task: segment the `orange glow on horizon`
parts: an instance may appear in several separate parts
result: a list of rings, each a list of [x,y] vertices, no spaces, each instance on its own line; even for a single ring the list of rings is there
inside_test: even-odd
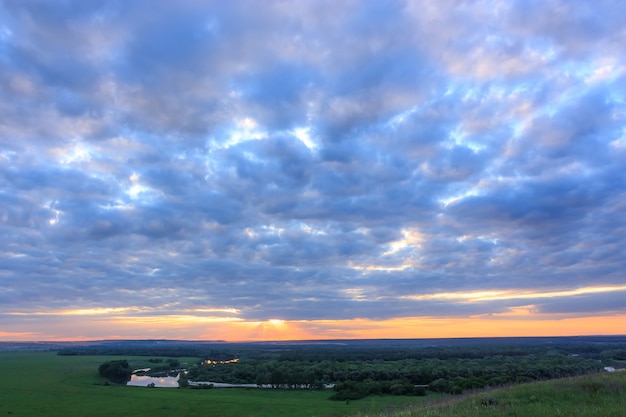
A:
[[[553,314],[543,313],[535,300],[592,294],[626,292],[626,285],[610,286],[592,286],[569,289],[531,290],[507,290],[497,289],[406,295],[401,298],[418,301],[441,300],[457,303],[480,303],[505,300],[517,300],[507,309],[496,313],[462,317],[439,317],[433,316],[380,319],[302,320],[288,320],[277,318],[255,321],[242,317],[242,311],[226,305],[176,309],[168,304],[154,307],[131,306],[82,308],[39,311],[9,311],[2,314],[15,320],[13,325],[5,324],[0,330],[0,341],[7,340],[12,341],[126,339],[160,339],[246,341],[405,338],[427,338],[610,335],[626,334],[626,313],[619,311],[606,312],[593,316],[583,316],[579,314]],[[367,288],[358,287],[343,290],[354,301],[367,301],[371,299]]]
[[[0,340],[40,341],[45,340],[70,341],[112,339],[142,339],[221,340],[233,342],[307,340],[356,339],[502,337],[609,335],[626,335],[626,314],[590,317],[562,316],[534,313],[534,305],[526,305],[501,314],[457,318],[411,317],[382,320],[359,319],[345,320],[305,320],[293,321],[274,319],[263,321],[246,321],[239,318],[182,316],[123,317],[108,318],[100,317],[96,320],[76,320],[72,317],[64,316],[62,323],[39,330],[30,328],[22,332],[0,331]]]

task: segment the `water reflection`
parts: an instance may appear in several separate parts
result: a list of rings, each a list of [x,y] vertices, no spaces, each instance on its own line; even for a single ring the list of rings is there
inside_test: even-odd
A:
[[[220,360],[220,361],[208,359],[202,362],[202,365],[215,365],[222,364],[237,363],[239,360],[239,358],[233,358],[235,359],[225,360]]]
[[[145,387],[154,384],[154,388],[155,387],[177,388],[178,384],[179,374],[175,376],[169,376],[155,377],[144,375],[140,375],[132,374],[131,379],[127,384],[127,386],[141,386]]]
[[[146,374],[151,371],[151,368],[144,368],[140,369],[136,369],[131,376],[131,380],[127,382],[126,386],[141,386],[145,387],[149,386],[171,388],[177,388],[180,374],[179,372],[176,376],[151,376]],[[202,362],[203,365],[214,365],[212,366],[236,363],[239,361],[239,358],[234,358],[227,360],[214,360],[208,359]],[[215,387],[256,387],[256,384],[231,384],[209,383],[208,384],[214,384]],[[186,370],[183,369],[178,371],[168,371],[170,374],[182,371],[186,373]],[[190,381],[190,385],[196,384]],[[205,384],[207,383],[197,383],[200,384]]]

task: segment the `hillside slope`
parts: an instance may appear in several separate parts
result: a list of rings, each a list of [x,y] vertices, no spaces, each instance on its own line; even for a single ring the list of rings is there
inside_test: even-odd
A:
[[[430,404],[424,403],[407,408],[372,414],[362,413],[354,414],[354,417],[474,417],[482,416],[523,417],[546,417],[565,416],[588,417],[626,417],[626,372],[615,372],[519,385],[456,397]]]

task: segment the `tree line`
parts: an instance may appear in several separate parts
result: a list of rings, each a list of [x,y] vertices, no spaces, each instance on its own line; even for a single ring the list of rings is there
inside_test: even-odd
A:
[[[178,353],[194,353],[200,360],[180,376],[180,387],[189,386],[188,381],[251,384],[278,389],[322,389],[334,386],[333,399],[348,400],[374,394],[405,395],[423,395],[427,392],[457,393],[486,387],[579,375],[597,371],[608,364],[622,364],[626,367],[626,341],[610,339],[602,341],[573,339],[549,341],[520,340],[518,344],[510,345],[501,340],[433,346],[412,346],[409,341],[389,342],[382,341],[328,344],[232,344],[184,346],[178,352],[173,345],[155,350],[140,346],[130,346],[126,354],[136,354],[138,350],[153,354],[158,351],[173,357]],[[119,375],[119,381],[127,371],[120,361],[111,361],[100,374]],[[170,367],[177,361],[170,359],[156,364],[154,368]]]
[[[183,380],[221,382],[236,384],[254,384],[284,389],[306,388],[321,389],[330,384],[334,384],[337,399],[349,399],[371,394],[423,395],[426,388],[431,391],[449,393],[461,393],[468,390],[507,384],[573,376],[598,371],[602,366],[598,360],[551,352],[539,354],[535,353],[509,356],[501,355],[468,358],[408,358],[389,360],[377,358],[369,359],[361,355],[355,360],[328,358],[320,360],[296,359],[291,355],[268,360],[242,359],[237,363],[221,365],[198,365],[189,370]]]

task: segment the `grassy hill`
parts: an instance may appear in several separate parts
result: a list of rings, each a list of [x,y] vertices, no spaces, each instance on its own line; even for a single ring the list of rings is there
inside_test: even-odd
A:
[[[436,402],[416,404],[402,409],[375,413],[355,413],[353,417],[474,417],[482,416],[521,417],[546,417],[565,416],[588,417],[626,417],[626,372],[616,372],[614,373],[603,373],[580,377],[540,382],[502,388],[450,398]]]

